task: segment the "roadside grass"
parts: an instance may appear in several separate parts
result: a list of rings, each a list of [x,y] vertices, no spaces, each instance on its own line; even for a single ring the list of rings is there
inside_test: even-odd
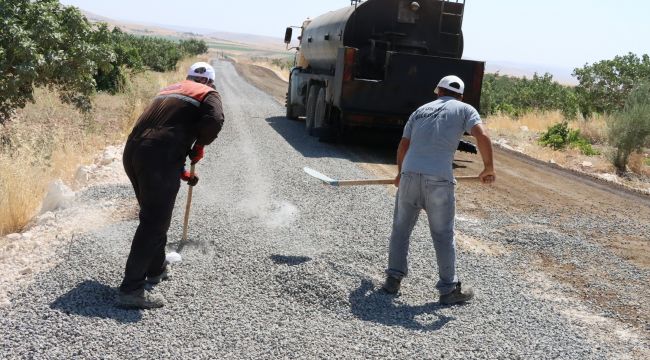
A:
[[[650,177],[650,158],[646,154],[638,153],[634,153],[630,155],[628,166],[632,172],[646,176]]]
[[[530,112],[519,118],[515,118],[503,114],[493,115],[486,118],[486,123],[490,129],[500,134],[507,135],[522,132],[524,127],[528,131],[538,133],[545,132],[548,128],[566,120],[559,110],[549,112]],[[607,137],[607,122],[605,116],[595,116],[586,120],[574,120],[569,122],[570,128],[577,129],[588,139],[594,144],[602,144],[606,143]]]
[[[546,132],[548,128],[566,120],[558,110],[550,112],[531,112],[519,118],[515,118],[505,115],[488,116],[485,120],[492,137],[496,141],[505,140],[509,146],[537,159],[548,162],[554,162],[560,165],[575,168],[584,168],[582,163],[587,162],[592,164],[588,171],[599,173],[609,173],[615,170],[605,155],[609,151],[606,145],[607,135],[607,125],[604,117],[596,117],[586,120],[574,120],[569,122],[569,128],[578,129],[596,148],[605,154],[599,156],[588,156],[581,154],[579,150],[571,148],[559,151],[539,145],[538,141],[542,133]]]
[[[170,83],[184,79],[186,70],[193,61],[207,61],[207,56],[197,58],[187,59],[179,63],[176,71],[164,73],[145,72],[134,76],[121,94],[115,95],[100,93],[93,100],[94,105],[92,113],[83,115],[73,108],[60,102],[56,93],[46,88],[35,89],[36,102],[19,111],[13,120],[0,129],[0,236],[20,231],[39,210],[40,205],[49,183],[57,178],[69,183],[73,179],[76,170],[80,164],[91,162],[99,151],[108,145],[122,143],[130,131],[135,121],[159,89]]]
[[[520,118],[514,118],[504,115],[497,115],[486,117],[485,122],[494,141],[501,144],[509,146],[527,155],[542,161],[556,163],[561,166],[594,174],[606,174],[613,175],[617,172],[610,159],[614,150],[608,143],[607,116],[598,115],[586,120],[578,119],[568,122],[569,128],[580,130],[580,134],[587,139],[599,153],[599,155],[588,156],[581,153],[579,149],[570,147],[562,150],[556,150],[539,144],[540,135],[548,130],[548,128],[566,120],[558,110],[553,112],[532,112]],[[617,179],[623,183],[634,188],[650,191],[650,159],[647,151],[643,153],[635,153],[630,156],[628,168],[634,175]]]
[[[493,115],[486,118],[485,120],[490,130],[505,135],[522,132],[522,128],[526,127],[529,132],[538,132],[546,131],[548,127],[561,122],[565,119],[559,111],[554,111],[552,112],[534,112],[528,113],[518,119],[504,114]]]
[[[607,144],[608,140],[608,136],[607,117],[603,115],[594,114],[592,117],[586,120],[577,120],[569,124],[580,131],[581,135],[587,139],[593,144],[598,144],[602,145]]]

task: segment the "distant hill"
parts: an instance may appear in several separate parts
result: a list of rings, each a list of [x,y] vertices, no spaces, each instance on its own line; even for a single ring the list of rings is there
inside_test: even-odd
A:
[[[280,38],[258,35],[238,33],[226,32],[220,31],[208,34],[209,36],[234,42],[245,43],[245,44],[256,45],[266,48],[281,51],[285,49],[285,45],[282,38]]]
[[[92,22],[103,22],[113,26],[118,27],[124,31],[137,34],[166,37],[170,36],[179,37],[201,37],[201,35],[193,33],[189,31],[179,31],[163,25],[145,24],[141,24],[118,20],[113,19],[92,13],[82,9],[81,12]]]
[[[81,9],[81,12],[92,22],[104,22],[112,26],[118,27],[124,31],[131,33],[143,35],[167,37],[188,38],[201,38],[209,42],[215,41],[235,44],[262,50],[268,50],[280,52],[285,51],[285,46],[282,38],[271,37],[267,36],[219,31],[208,29],[178,26],[170,25],[135,23],[113,19],[92,13]]]

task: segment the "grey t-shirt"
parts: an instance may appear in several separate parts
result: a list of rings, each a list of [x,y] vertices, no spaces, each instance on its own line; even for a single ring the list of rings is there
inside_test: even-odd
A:
[[[410,140],[410,146],[402,165],[402,172],[411,172],[442,177],[453,182],[452,162],[454,154],[458,147],[460,139],[465,132],[470,133],[472,128],[482,122],[479,114],[472,106],[457,100],[452,97],[442,97],[437,100],[422,106],[411,115],[404,129],[403,137]]]

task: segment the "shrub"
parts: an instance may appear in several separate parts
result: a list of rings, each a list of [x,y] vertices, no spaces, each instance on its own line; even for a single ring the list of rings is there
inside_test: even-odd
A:
[[[591,143],[589,143],[587,139],[581,137],[581,138],[576,141],[572,143],[573,146],[579,149],[581,153],[588,156],[593,156],[598,155],[601,153],[594,149]]]
[[[280,68],[281,70],[290,69],[293,67],[294,63],[292,59],[280,58],[275,58],[270,62],[274,65]]]
[[[208,51],[208,47],[205,41],[201,40],[193,39],[188,40],[181,40],[180,46],[184,54],[192,56],[206,53]]]
[[[122,32],[119,28],[115,28],[106,41],[110,43],[116,56],[109,69],[100,69],[95,77],[99,90],[107,91],[113,94],[120,91],[128,81],[127,71],[138,72],[149,69],[159,72],[174,70],[179,60],[184,57],[197,55],[207,52],[208,48],[204,41],[195,39],[183,40],[179,43],[169,40],[153,37],[136,36]],[[103,33],[105,25],[100,25],[99,31]]]
[[[541,145],[550,147],[557,151],[569,147],[576,148],[580,150],[582,154],[589,156],[597,155],[600,153],[595,150],[586,138],[581,135],[580,130],[576,130],[570,129],[567,122],[563,122],[551,126],[540,138],[539,142]]]
[[[611,119],[609,123],[609,134],[610,142],[616,149],[612,162],[619,172],[625,172],[631,154],[636,151],[641,151],[644,145],[650,141],[650,81],[638,86],[630,93],[623,110],[616,113]]]
[[[556,150],[564,149],[569,143],[569,130],[567,122],[563,122],[552,126],[542,135],[539,141],[541,145],[550,147]]]

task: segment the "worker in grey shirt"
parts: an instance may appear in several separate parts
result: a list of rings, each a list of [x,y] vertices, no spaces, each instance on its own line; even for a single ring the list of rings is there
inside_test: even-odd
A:
[[[476,138],[478,147],[484,163],[484,169],[479,176],[481,182],[488,184],[495,181],[495,173],[493,165],[492,145],[478,112],[471,106],[462,102],[465,83],[455,75],[443,77],[435,91],[439,98],[419,108],[412,114],[407,123],[397,153],[398,174],[395,180],[398,191],[394,213],[394,219],[389,248],[389,257],[386,281],[382,288],[387,292],[395,295],[399,290],[402,278],[408,274],[407,261],[410,235],[423,208],[427,214],[430,230],[436,252],[439,275],[439,280],[436,286],[440,293],[440,304],[452,304],[464,302],[473,298],[473,290],[468,287],[462,288],[456,273],[456,255],[454,233],[455,203],[453,168],[453,157],[463,134],[467,132]]]

